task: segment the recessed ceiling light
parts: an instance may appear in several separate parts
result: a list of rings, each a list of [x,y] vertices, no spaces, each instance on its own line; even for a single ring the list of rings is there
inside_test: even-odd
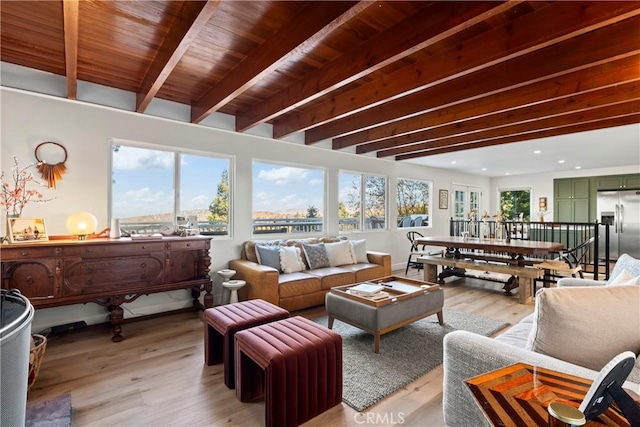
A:
[[[576,166],[575,169],[581,169],[581,166]]]
[[[535,149],[534,154],[540,154],[541,152],[541,150],[536,150]]]
[[[451,161],[451,164],[456,164],[456,161]]]
[[[559,160],[558,163],[563,164],[561,163],[565,163],[565,160]]]
[[[510,173],[508,172],[506,173],[504,174],[506,175],[510,175]]]
[[[483,168],[480,170],[485,171],[487,170],[487,168]]]

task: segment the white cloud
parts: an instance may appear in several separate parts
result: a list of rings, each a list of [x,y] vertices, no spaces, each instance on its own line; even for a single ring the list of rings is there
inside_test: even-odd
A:
[[[181,200],[182,208],[184,210],[209,209],[208,208],[211,201],[211,196],[199,195],[187,200]]]
[[[132,147],[121,146],[113,157],[113,170],[129,170],[152,169],[172,169],[174,164],[174,157],[173,153]]]
[[[159,214],[173,211],[173,197],[161,191],[154,192],[148,187],[135,190],[127,191],[121,199],[114,201],[113,211],[116,217],[120,217],[124,218],[133,216]]]
[[[309,174],[307,170],[298,168],[288,167],[283,167],[279,168],[273,168],[269,170],[263,170],[259,172],[256,178],[260,180],[273,182],[277,185],[289,185],[295,183],[305,182]]]
[[[317,179],[312,179],[307,182],[310,185],[320,185],[324,182],[320,179],[319,179],[315,178]]]

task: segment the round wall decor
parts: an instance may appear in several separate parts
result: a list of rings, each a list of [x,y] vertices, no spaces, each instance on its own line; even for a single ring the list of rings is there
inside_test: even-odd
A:
[[[56,142],[46,141],[39,144],[35,149],[35,157],[38,162],[36,166],[42,177],[42,178],[46,180],[49,188],[56,188],[56,181],[61,179],[63,174],[67,169],[65,165],[68,155],[66,148],[61,144]]]

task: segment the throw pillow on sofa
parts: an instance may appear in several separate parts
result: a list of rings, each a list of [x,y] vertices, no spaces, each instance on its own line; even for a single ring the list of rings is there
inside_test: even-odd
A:
[[[302,260],[300,248],[295,246],[284,246],[279,249],[280,262],[281,270],[285,273],[289,273],[302,271],[306,268]]]
[[[279,253],[280,246],[272,245],[256,245],[256,253],[258,260],[259,264],[268,266],[277,269],[275,270],[281,271],[280,256],[280,251]]]
[[[349,241],[344,241],[336,243],[329,243],[325,244],[325,248],[329,262],[329,265],[332,267],[350,264],[354,264],[355,262],[351,254],[350,245]]]
[[[614,357],[624,351],[631,351],[638,356],[640,352],[640,311],[637,306],[640,299],[640,286],[602,286],[600,287],[574,287],[542,288],[536,295],[533,327],[528,338],[527,349],[594,370],[599,371]]]
[[[330,266],[325,247],[324,243],[320,243],[318,244],[303,244],[303,248],[307,261],[309,269],[313,269],[325,267],[329,267]]]
[[[367,255],[366,242],[366,238],[361,240],[353,240],[349,241],[350,245],[351,252],[354,263],[369,263]]]

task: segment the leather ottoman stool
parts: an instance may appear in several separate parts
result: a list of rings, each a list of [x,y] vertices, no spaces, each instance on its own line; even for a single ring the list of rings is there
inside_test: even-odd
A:
[[[289,317],[289,311],[261,299],[256,299],[205,309],[204,314],[205,364],[210,365],[224,362],[224,381],[228,388],[234,389],[235,385],[235,375],[234,336],[237,331]]]
[[[341,402],[343,381],[342,370],[342,339],[340,335],[303,317],[297,316],[244,330],[236,333],[236,395],[240,401],[246,402],[265,395],[265,414],[266,426],[297,426],[311,419]]]

